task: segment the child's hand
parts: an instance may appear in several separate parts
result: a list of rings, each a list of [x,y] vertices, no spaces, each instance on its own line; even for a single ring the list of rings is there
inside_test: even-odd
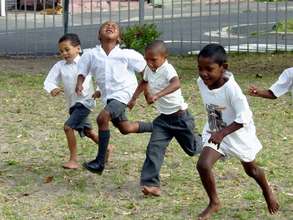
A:
[[[247,91],[250,96],[258,96],[258,88],[256,86],[252,85],[250,86],[249,87]]]
[[[63,89],[61,88],[56,88],[54,89],[49,93],[54,97],[58,95],[62,92],[63,92]]]
[[[212,134],[211,135],[208,141],[209,143],[211,142],[217,145],[218,145],[218,149],[219,147],[219,146],[223,139],[225,137],[223,133],[224,132],[219,131],[215,132],[208,131],[208,133]]]
[[[83,95],[82,94],[83,87],[81,83],[81,85],[77,84],[75,90],[76,94],[79,96]]]
[[[147,101],[148,104],[152,104],[159,99],[159,96],[156,95],[152,96],[150,95],[146,97]]]
[[[136,103],[136,100],[131,99],[128,103],[127,106],[131,111],[132,109]]]
[[[101,92],[99,91],[95,91],[95,92],[92,96],[92,98],[96,99],[101,97]]]

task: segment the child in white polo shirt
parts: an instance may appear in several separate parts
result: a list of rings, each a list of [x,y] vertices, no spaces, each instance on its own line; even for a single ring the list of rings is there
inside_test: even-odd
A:
[[[134,50],[128,49],[120,49],[119,44],[121,39],[119,27],[115,22],[108,21],[101,25],[98,33],[101,44],[85,53],[82,56],[79,63],[78,68],[79,75],[76,87],[76,93],[80,95],[83,90],[82,84],[85,78],[89,73],[93,73],[96,79],[97,84],[101,91],[101,97],[105,107],[99,114],[97,118],[97,122],[99,129],[99,147],[97,156],[94,160],[84,164],[84,167],[90,171],[101,175],[104,169],[105,155],[110,137],[109,122],[112,121],[113,125],[119,129],[122,134],[148,132],[152,132],[152,123],[136,122],[132,122],[128,121],[125,112],[126,107],[134,92],[137,86],[137,81],[135,72],[142,72],[146,65],[146,63],[142,55]]]
[[[80,54],[80,42],[79,37],[75,34],[66,34],[60,38],[58,44],[60,53],[64,60],[57,62],[50,70],[44,82],[44,89],[53,96],[56,96],[63,92],[69,108],[70,118],[64,123],[64,128],[70,152],[70,160],[63,165],[64,168],[75,169],[79,167],[77,160],[77,145],[74,130],[78,131],[81,137],[86,136],[93,140],[96,144],[98,141],[98,136],[93,130],[88,118],[91,111],[95,106],[95,101],[93,97],[94,91],[92,83],[92,79],[90,75],[86,77],[83,83],[84,90],[80,96],[77,96],[75,92],[75,88],[77,80],[77,64],[80,59],[79,52]],[[60,88],[61,81],[62,83],[63,81],[64,89]]]
[[[194,134],[194,119],[187,109],[188,107],[187,103],[185,102],[181,92],[179,79],[176,71],[172,65],[168,63],[167,56],[167,49],[163,41],[157,40],[147,46],[145,50],[145,58],[148,63],[143,75],[143,79],[140,83],[129,104],[130,108],[134,106],[135,101],[141,92],[147,87],[149,88],[149,94],[146,95],[147,102],[150,104],[155,103],[156,107],[160,114],[153,122],[153,131],[148,146],[147,145],[146,157],[141,174],[141,183],[142,191],[145,195],[158,196],[160,195],[160,179],[159,175],[161,166],[163,162],[166,149],[171,140],[175,137],[181,147],[189,156],[193,156],[201,150],[201,136]]]
[[[248,93],[249,95],[259,97],[271,99],[275,99],[285,94],[286,93],[291,91],[291,92],[293,96],[293,67],[290,68],[286,69],[285,69],[281,75],[280,75],[278,80],[268,89],[261,89],[253,85],[250,86],[248,90]]]
[[[199,219],[209,219],[213,213],[218,211],[220,207],[220,202],[217,193],[215,179],[212,170],[213,166],[220,158],[225,157],[234,156],[239,159],[246,173],[256,181],[261,188],[270,213],[275,214],[279,208],[279,204],[270,187],[262,170],[257,164],[255,160],[257,153],[261,150],[262,146],[257,137],[251,111],[246,98],[231,73],[227,71],[228,66],[226,53],[223,47],[217,44],[209,44],[202,49],[198,56],[198,69],[199,73],[198,84],[200,92],[203,102],[208,114],[208,119],[202,134],[204,146],[201,154],[197,163],[197,168],[203,185],[209,197],[209,205],[202,212],[199,216]]]

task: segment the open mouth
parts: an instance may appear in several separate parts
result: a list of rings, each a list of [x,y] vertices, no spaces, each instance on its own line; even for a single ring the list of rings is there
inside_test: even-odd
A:
[[[106,29],[106,33],[114,33],[112,29]]]

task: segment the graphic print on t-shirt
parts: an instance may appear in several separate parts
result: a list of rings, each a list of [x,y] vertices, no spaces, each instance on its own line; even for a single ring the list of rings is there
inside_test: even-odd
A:
[[[226,107],[221,107],[217,105],[211,104],[206,104],[206,109],[208,113],[208,121],[209,127],[211,131],[217,131],[222,130],[225,126],[226,128],[226,123],[223,121],[222,116],[222,112],[225,108]]]

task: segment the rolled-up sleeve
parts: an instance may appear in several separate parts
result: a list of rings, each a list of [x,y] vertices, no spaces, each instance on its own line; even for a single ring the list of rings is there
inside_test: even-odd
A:
[[[54,89],[59,87],[59,85],[61,82],[60,61],[51,68],[44,82],[44,89],[49,93]]]
[[[293,68],[289,68],[291,69],[287,69],[280,75],[278,80],[271,86],[269,90],[271,90],[276,97],[283,95],[291,90],[292,90],[293,86]]]

